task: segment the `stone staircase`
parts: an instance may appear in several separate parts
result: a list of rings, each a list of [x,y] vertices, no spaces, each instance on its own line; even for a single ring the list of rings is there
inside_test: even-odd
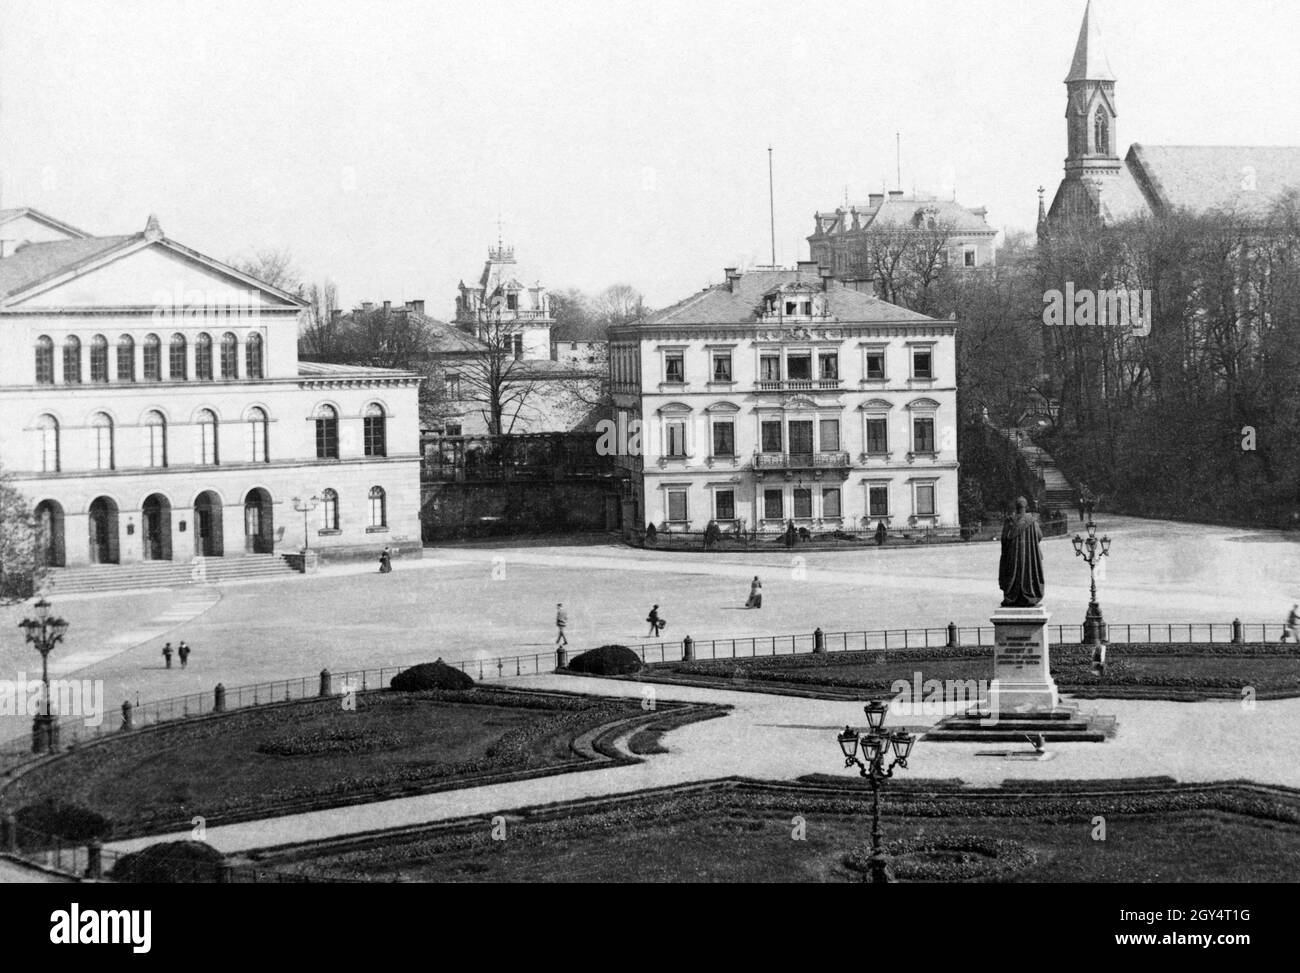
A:
[[[1035,714],[1009,715],[992,722],[976,714],[962,714],[945,718],[924,734],[923,739],[928,742],[980,742],[1018,744],[1029,742],[1031,737],[1041,736],[1045,742],[1102,742],[1115,735],[1117,728],[1116,717],[1081,713],[1076,704],[1062,704],[1054,711]]]
[[[200,562],[180,561],[150,561],[121,565],[99,565],[51,570],[45,582],[44,593],[49,596],[151,588],[176,588],[199,584],[208,584],[243,580],[297,576],[297,572],[279,554],[250,554],[237,556],[206,558]]]
[[[1048,506],[1067,512],[1077,507],[1078,491],[1066,478],[1046,451],[1032,443],[1027,434],[1012,428],[998,430],[1013,442],[1031,469],[1040,475],[1044,482],[1044,503]]]

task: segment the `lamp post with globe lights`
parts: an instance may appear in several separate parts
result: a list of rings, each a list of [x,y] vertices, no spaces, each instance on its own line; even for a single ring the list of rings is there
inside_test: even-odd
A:
[[[1090,520],[1086,526],[1087,538],[1076,534],[1072,540],[1076,555],[1082,557],[1090,569],[1090,600],[1084,623],[1084,642],[1096,646],[1103,644],[1106,638],[1106,631],[1101,609],[1097,600],[1096,566],[1102,558],[1108,556],[1112,539],[1104,535],[1100,539],[1096,535],[1096,525]]]
[[[895,881],[888,867],[888,859],[883,850],[880,823],[880,789],[883,781],[893,776],[895,767],[907,768],[907,762],[916,738],[906,730],[887,730],[884,726],[889,704],[874,699],[863,708],[869,727],[862,733],[848,726],[836,737],[844,756],[846,768],[857,766],[861,776],[869,780],[873,795],[872,850],[870,862],[870,881],[886,883]],[[886,769],[885,762],[892,751],[894,758]],[[860,747],[862,756],[857,756]]]
[[[42,659],[43,713],[35,715],[33,723],[32,750],[37,753],[54,752],[58,746],[58,728],[53,716],[48,667],[48,656],[55,646],[63,639],[70,624],[65,620],[51,615],[51,604],[43,597],[33,605],[37,616],[26,618],[17,624],[25,631],[26,642],[34,645]]]

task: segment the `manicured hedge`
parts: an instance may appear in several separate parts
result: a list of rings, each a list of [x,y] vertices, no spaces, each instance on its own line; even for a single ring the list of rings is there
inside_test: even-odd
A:
[[[113,881],[139,883],[215,883],[219,881],[220,867],[224,859],[221,853],[207,843],[195,841],[175,841],[158,843],[122,857],[110,873]]]
[[[458,690],[473,689],[474,679],[462,670],[449,666],[440,659],[432,663],[420,664],[402,671],[393,677],[390,683],[392,689],[405,692],[414,692],[430,690]]]
[[[83,843],[95,838],[102,838],[110,832],[111,824],[107,818],[87,808],[50,799],[20,808],[14,814],[15,822],[19,826],[18,841],[22,850],[40,850],[48,846],[47,836],[57,836],[62,843]]]
[[[577,655],[568,664],[568,669],[575,672],[589,673],[595,675],[620,675],[638,673],[643,667],[643,663],[636,653],[626,646],[618,645],[606,645]]]

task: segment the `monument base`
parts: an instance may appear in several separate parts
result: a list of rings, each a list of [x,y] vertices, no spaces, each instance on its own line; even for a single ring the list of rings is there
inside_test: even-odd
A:
[[[1059,706],[1059,693],[1050,673],[1050,647],[1046,629],[1050,615],[1044,608],[1037,606],[1024,608],[998,608],[991,617],[995,632],[993,681],[990,685],[987,710],[1002,715],[1051,713]]]

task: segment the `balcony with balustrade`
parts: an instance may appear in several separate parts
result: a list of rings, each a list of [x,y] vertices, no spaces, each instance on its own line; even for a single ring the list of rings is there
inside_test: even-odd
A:
[[[788,479],[793,477],[796,473],[811,472],[814,478],[820,478],[828,473],[836,474],[842,479],[847,479],[851,465],[850,457],[848,451],[824,451],[820,452],[788,453],[755,453],[753,459],[753,469],[760,480],[769,475],[778,474]]]
[[[842,391],[841,379],[836,378],[823,378],[819,379],[783,379],[779,380],[765,379],[755,380],[755,391],[761,392],[836,391]]]

